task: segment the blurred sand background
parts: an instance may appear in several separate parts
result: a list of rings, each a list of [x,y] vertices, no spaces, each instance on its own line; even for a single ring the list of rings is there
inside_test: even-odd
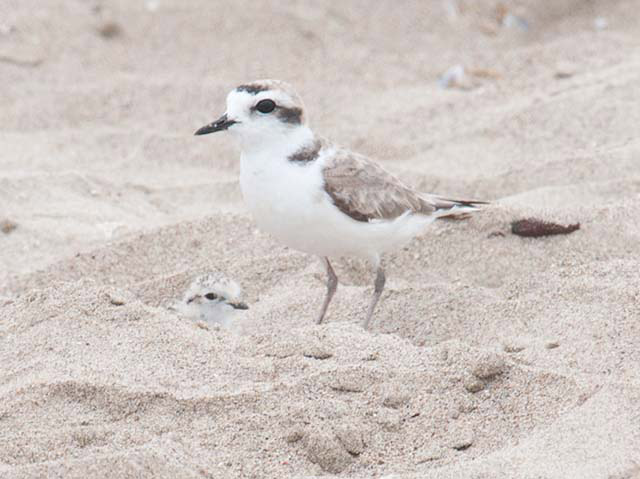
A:
[[[208,478],[390,477],[397,478],[640,478],[640,0],[352,2],[0,0],[0,478]],[[374,279],[365,265],[349,260],[335,263],[341,282],[325,325],[312,324],[324,291],[324,274],[318,260],[285,248],[257,230],[243,205],[238,185],[238,152],[228,136],[192,137],[193,131],[223,113],[226,93],[238,84],[264,76],[293,82],[305,100],[312,127],[319,133],[373,157],[416,188],[441,194],[492,200],[496,203],[466,222],[440,222],[388,260],[388,283],[371,333],[360,328]],[[201,328],[165,309],[196,274],[219,269],[243,284],[249,304],[241,334]],[[510,221],[530,215],[582,227],[568,235],[529,240],[510,234]],[[441,75],[458,64],[466,74],[444,89]]]

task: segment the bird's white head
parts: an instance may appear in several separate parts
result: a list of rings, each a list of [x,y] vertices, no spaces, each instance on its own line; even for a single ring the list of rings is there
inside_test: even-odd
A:
[[[202,135],[227,130],[237,138],[243,151],[250,152],[254,149],[277,149],[279,145],[293,147],[304,144],[314,136],[306,124],[304,107],[301,99],[290,85],[278,80],[259,80],[238,86],[228,94],[226,101],[227,110],[220,118],[196,131],[195,135]]]
[[[185,316],[195,319],[203,320],[208,323],[225,324],[234,317],[236,311],[249,309],[247,305],[242,300],[242,292],[240,286],[235,282],[218,273],[209,273],[198,277],[191,283],[177,309]]]

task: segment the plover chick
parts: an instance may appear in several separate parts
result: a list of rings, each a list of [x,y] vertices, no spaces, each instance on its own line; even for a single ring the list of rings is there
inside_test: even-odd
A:
[[[275,80],[261,80],[238,86],[227,95],[226,112],[220,118],[196,131],[196,136],[227,130],[238,140],[241,151],[240,185],[246,203],[259,227],[289,247],[320,256],[327,273],[327,290],[317,320],[319,324],[324,318],[329,304],[337,288],[337,278],[328,258],[354,256],[370,260],[376,271],[373,296],[370,301],[364,325],[368,327],[386,282],[380,255],[403,246],[436,218],[458,212],[472,211],[483,202],[450,199],[416,192],[370,159],[315,135],[307,125],[302,101],[289,84]]]
[[[237,311],[249,309],[247,305],[241,301],[242,293],[240,286],[234,281],[227,278],[220,273],[207,273],[196,278],[189,286],[182,299],[173,307],[183,316],[198,321],[202,321],[209,325],[218,324],[225,327],[229,327],[237,317]]]

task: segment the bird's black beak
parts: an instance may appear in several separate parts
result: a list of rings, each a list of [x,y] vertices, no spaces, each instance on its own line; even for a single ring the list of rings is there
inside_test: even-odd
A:
[[[248,305],[246,303],[242,302],[238,302],[234,303],[229,303],[234,309],[247,310],[249,309]]]
[[[237,122],[233,120],[228,119],[227,114],[223,114],[220,118],[213,122],[199,129],[195,133],[195,135],[203,135],[211,133],[225,130]]]
[[[196,295],[192,297],[187,300],[187,304],[189,304],[198,298],[202,297],[200,295]]]

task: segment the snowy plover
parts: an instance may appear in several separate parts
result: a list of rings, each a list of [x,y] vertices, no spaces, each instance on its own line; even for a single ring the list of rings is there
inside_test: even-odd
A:
[[[307,125],[302,101],[289,84],[275,80],[261,80],[239,86],[229,93],[226,100],[227,111],[219,119],[197,130],[195,134],[200,135],[227,130],[236,137],[242,150],[240,180],[243,196],[259,227],[292,248],[320,256],[328,276],[327,289],[317,322],[322,322],[329,304],[337,288],[337,278],[329,261],[330,257],[355,256],[370,260],[376,270],[373,296],[370,302],[364,326],[368,326],[385,284],[385,276],[381,263],[382,253],[399,248],[421,232],[426,225],[441,216],[450,216],[454,212],[472,211],[482,202],[447,199],[414,191],[376,163],[363,156],[343,148],[315,135]]]
[[[203,321],[209,325],[218,324],[226,327],[231,325],[237,310],[245,310],[249,308],[241,299],[241,289],[238,284],[219,273],[207,273],[196,278],[191,284],[185,293],[181,301],[177,302],[173,308],[182,315],[191,319]]]

